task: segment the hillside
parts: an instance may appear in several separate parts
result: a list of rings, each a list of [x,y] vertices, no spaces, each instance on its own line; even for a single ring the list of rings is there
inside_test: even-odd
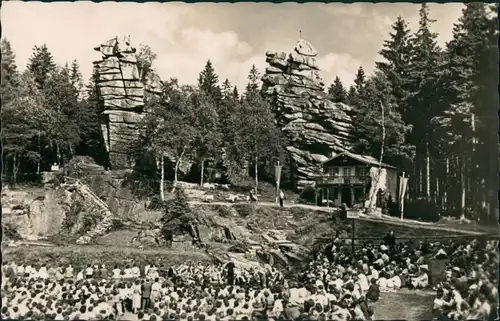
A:
[[[245,199],[251,186],[226,186],[211,184],[201,187],[195,184],[181,182],[178,187],[183,188],[193,212],[193,222],[199,228],[200,238],[208,248],[200,249],[193,246],[191,237],[187,235],[176,235],[172,248],[166,249],[155,243],[154,227],[162,215],[162,211],[153,207],[154,198],[141,196],[137,192],[137,182],[131,181],[126,173],[110,172],[94,166],[81,166],[86,160],[77,160],[68,169],[68,173],[81,179],[65,179],[66,184],[48,184],[43,188],[8,190],[2,195],[4,211],[16,214],[6,217],[9,234],[13,229],[23,239],[44,239],[60,245],[52,249],[68,259],[72,254],[63,248],[70,243],[72,249],[81,249],[76,244],[89,244],[81,248],[82,254],[90,256],[81,260],[90,260],[98,257],[97,253],[101,249],[132,254],[143,249],[145,257],[155,258],[156,253],[184,253],[200,260],[226,260],[231,257],[248,265],[254,262],[267,262],[270,256],[284,267],[301,260],[320,242],[339,236],[349,243],[352,236],[351,220],[340,220],[336,209],[299,204],[298,195],[288,192],[285,207],[280,209],[275,202],[275,187],[266,183],[260,183],[258,204],[250,204]],[[445,237],[459,237],[495,232],[492,228],[448,222],[432,224],[386,217],[379,218],[363,215],[356,221],[354,235],[358,238],[380,238],[390,231],[394,231],[398,238],[441,239]],[[42,250],[40,259],[52,257]],[[232,202],[228,200],[237,195],[239,200]],[[14,248],[5,253],[17,253]]]

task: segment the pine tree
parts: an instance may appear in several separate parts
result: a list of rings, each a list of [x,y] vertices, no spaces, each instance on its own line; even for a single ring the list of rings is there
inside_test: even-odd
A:
[[[366,78],[366,76],[364,70],[362,66],[360,66],[357,71],[354,82],[355,86],[355,89],[358,91],[362,88],[365,82]]]
[[[247,86],[247,91],[245,96],[241,101],[239,112],[233,114],[233,125],[236,131],[234,146],[234,154],[239,157],[248,164],[253,164],[254,170],[255,188],[257,191],[260,172],[259,168],[271,164],[278,160],[283,163],[284,159],[283,142],[283,136],[275,123],[275,119],[268,101],[261,96],[259,91],[251,86]]]
[[[410,44],[410,30],[408,29],[406,21],[400,16],[398,16],[397,20],[392,26],[393,32],[389,34],[390,39],[384,41],[383,49],[379,51],[379,54],[386,60],[382,62],[376,62],[376,67],[385,74],[389,80],[394,91],[393,94],[398,102],[399,107],[404,107],[404,100],[407,96],[407,85],[405,81],[407,76],[408,68],[410,60],[411,51]]]
[[[34,46],[33,53],[28,62],[27,69],[31,71],[35,78],[37,84],[40,89],[44,86],[49,74],[57,68],[52,55],[45,44],[41,46]]]
[[[366,76],[364,70],[362,66],[360,66],[357,71],[355,75],[354,84],[350,86],[348,97],[348,101],[351,106],[357,106],[360,104],[359,97],[360,92],[362,91],[365,85],[366,81]]]
[[[83,89],[84,88],[82,76],[78,62],[74,59],[71,65],[70,76],[70,81],[72,85],[75,89],[78,99],[79,100],[80,100]]]
[[[211,61],[209,59],[205,65],[204,70],[200,74],[198,78],[198,85],[201,91],[205,93],[208,97],[209,96],[216,101],[221,98],[221,91],[218,85],[219,81],[216,73]]]
[[[430,17],[428,4],[423,3],[419,12],[420,16],[419,27],[417,31],[410,40],[411,44],[410,60],[408,69],[407,80],[409,91],[408,97],[405,105],[408,106],[403,118],[414,127],[410,140],[416,147],[417,153],[415,177],[421,177],[423,178],[419,185],[419,192],[424,195],[429,199],[432,197],[431,184],[431,165],[433,134],[434,129],[430,120],[437,115],[443,107],[442,94],[442,86],[441,81],[443,73],[443,55],[437,43],[437,34],[431,31],[431,26],[434,21]]]
[[[233,98],[238,101],[239,99],[240,101],[240,96],[237,86],[235,86],[232,93]]]
[[[256,67],[254,63],[250,70],[248,77],[247,77],[249,81],[246,87],[245,95],[248,95],[252,93],[256,93],[259,92],[261,84],[261,77],[260,73]]]
[[[15,55],[12,49],[9,41],[5,38],[3,38],[1,44],[1,71],[0,96],[2,99],[2,104],[4,105],[11,101],[15,96],[14,92],[19,85],[19,74],[15,60]]]
[[[364,82],[364,85],[357,94],[359,102],[354,108],[353,124],[354,134],[357,138],[355,149],[358,153],[375,156],[377,159],[381,156],[382,136],[382,126],[385,126],[384,155],[383,159],[387,162],[397,165],[403,168],[408,166],[410,161],[414,155],[414,147],[406,142],[406,137],[411,131],[411,126],[406,125],[403,121],[398,109],[395,98],[392,94],[392,89],[389,81],[383,72],[377,71],[374,76]],[[382,107],[384,110],[384,122],[382,122]]]
[[[27,165],[31,163],[39,163],[41,159],[40,138],[46,136],[47,132],[55,125],[53,120],[56,115],[44,107],[45,102],[43,95],[38,88],[33,76],[29,71],[25,71],[18,79],[19,85],[12,94],[12,99],[7,102],[2,101],[2,129],[1,133],[2,147],[2,160],[4,165],[11,168],[12,177],[15,185],[17,179],[17,175],[22,164]]]
[[[174,198],[167,201],[164,207],[164,212],[160,220],[161,226],[160,230],[162,236],[166,237],[167,235],[178,234],[183,234],[187,229],[189,224],[195,221],[193,213],[190,207],[185,194],[182,189],[176,187]],[[166,241],[170,241],[167,238]]]
[[[463,200],[467,200],[467,206],[475,207],[481,211],[485,210],[491,214],[496,212],[496,196],[487,193],[496,190],[497,154],[492,152],[497,146],[498,137],[496,132],[490,128],[496,128],[498,103],[496,95],[491,94],[496,91],[497,82],[495,73],[490,72],[498,67],[497,27],[496,15],[490,15],[490,9],[486,3],[467,3],[458,22],[454,27],[453,38],[447,45],[445,73],[443,82],[446,110],[434,119],[440,134],[440,144],[443,150],[447,151],[449,162],[458,162],[457,166],[460,173],[462,195],[456,195],[455,199],[461,199],[461,202],[454,205],[455,208],[464,209]],[[461,158],[456,158],[452,155],[461,154]],[[462,176],[466,174],[469,178]]]
[[[53,147],[53,152],[52,161],[61,164],[71,157],[75,155],[75,147],[79,144],[81,139],[78,124],[78,106],[77,95],[75,89],[71,83],[69,66],[61,68],[57,68],[48,75],[44,82],[43,92],[47,106],[50,110],[54,111],[57,116],[54,120],[55,123],[49,132],[49,139]]]
[[[232,86],[229,80],[226,78],[222,85],[222,92],[223,98],[227,98],[227,97],[231,96],[232,92]]]
[[[333,84],[328,88],[328,93],[330,100],[336,103],[347,103],[347,92],[338,76],[336,76],[336,77]]]
[[[193,147],[197,158],[201,166],[200,179],[200,186],[202,186],[204,181],[205,167],[205,162],[210,161],[217,162],[220,155],[220,151],[222,144],[222,134],[226,134],[216,128],[220,125],[219,116],[216,108],[211,101],[212,100],[199,90],[197,90],[191,94],[191,102],[195,111],[193,124],[196,131]]]
[[[356,94],[357,96],[356,88],[352,85],[351,85],[347,94],[347,101],[349,105],[354,105],[356,102]]]

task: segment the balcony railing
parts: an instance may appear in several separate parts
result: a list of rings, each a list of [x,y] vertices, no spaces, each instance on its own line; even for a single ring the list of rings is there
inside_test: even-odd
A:
[[[319,185],[342,185],[361,184],[365,184],[369,183],[371,177],[367,176],[358,176],[360,175],[352,176],[343,176],[341,175],[333,176],[326,174],[321,176],[316,177],[316,183]]]

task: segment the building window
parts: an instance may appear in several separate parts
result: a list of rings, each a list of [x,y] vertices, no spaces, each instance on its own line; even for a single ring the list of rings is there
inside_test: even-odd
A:
[[[344,177],[348,177],[351,176],[351,168],[349,167],[344,167],[343,170],[343,175]]]
[[[330,177],[331,176],[334,177],[339,175],[339,168],[337,167],[331,167],[328,169],[328,173]]]
[[[358,167],[357,170],[357,176],[367,176],[367,168],[365,167]]]

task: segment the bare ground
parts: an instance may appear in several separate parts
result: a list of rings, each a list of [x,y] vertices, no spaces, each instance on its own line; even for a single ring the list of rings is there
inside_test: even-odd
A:
[[[407,320],[411,321],[424,320],[432,320],[432,314],[431,309],[434,296],[431,291],[413,291],[405,289],[401,289],[400,291],[391,293],[382,293],[379,302],[376,303],[375,308],[375,315],[374,320]]]

